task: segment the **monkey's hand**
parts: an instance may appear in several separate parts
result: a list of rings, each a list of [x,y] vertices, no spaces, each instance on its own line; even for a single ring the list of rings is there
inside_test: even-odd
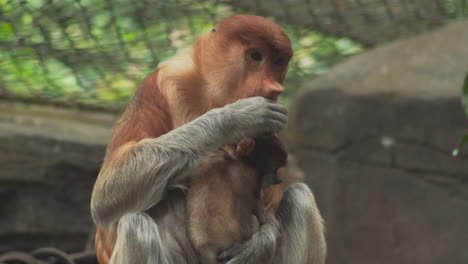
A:
[[[260,96],[242,99],[220,108],[216,108],[209,111],[203,115],[180,127],[153,140],[165,148],[178,149],[185,153],[189,153],[190,155],[198,160],[206,154],[226,144],[238,143],[242,139],[246,137],[255,137],[259,135],[275,133],[283,129],[287,121],[287,108],[270,100]]]
[[[230,248],[223,251],[217,257],[218,262],[229,264],[239,264],[270,263],[274,257],[280,236],[279,227],[280,229],[280,224],[274,216],[270,215],[267,218],[267,222],[261,226],[259,230],[255,233],[252,236],[249,240],[236,244]]]
[[[275,133],[283,129],[287,121],[287,108],[278,104],[271,100],[259,96],[239,100],[222,108],[219,109],[221,115],[224,115],[225,125],[229,134],[230,140],[237,141],[245,137],[253,137],[267,133]]]

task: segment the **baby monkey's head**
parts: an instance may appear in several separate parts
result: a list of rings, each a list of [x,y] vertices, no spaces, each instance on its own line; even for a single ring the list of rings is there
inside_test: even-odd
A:
[[[253,138],[245,138],[237,145],[236,150],[237,154],[248,164],[255,168],[260,175],[263,176],[264,186],[266,187],[270,185],[282,183],[282,181],[277,174],[278,169],[286,165],[287,159],[287,153],[283,144],[275,135],[264,135]]]

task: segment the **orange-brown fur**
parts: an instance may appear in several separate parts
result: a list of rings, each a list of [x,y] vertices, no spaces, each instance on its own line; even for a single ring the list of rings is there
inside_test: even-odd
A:
[[[98,262],[101,263],[108,263],[111,257],[117,237],[117,227],[116,227],[109,232],[102,229],[97,229],[96,234],[95,241],[95,247],[97,254]]]
[[[187,210],[190,238],[195,249],[202,257],[202,264],[216,263],[216,254],[238,242],[246,240],[253,234],[256,225],[264,223],[263,205],[260,200],[261,194],[262,181],[271,180],[264,177],[273,177],[278,169],[286,165],[287,154],[278,138],[271,136],[263,136],[254,141],[250,139],[245,139],[238,144],[236,148],[227,146],[212,155],[195,170],[187,198]]]
[[[290,41],[281,28],[272,22],[253,16],[244,16],[240,15],[229,18],[219,23],[216,29],[220,34],[206,33],[197,39],[192,48],[161,64],[158,69],[144,79],[126,110],[114,129],[112,138],[108,148],[102,171],[113,169],[140,140],[147,138],[156,138],[190,121],[211,109],[225,105],[247,97],[262,96],[276,101],[283,90],[282,85],[292,53]],[[116,228],[106,230],[98,227],[96,238],[96,252],[101,264],[107,264],[115,245]],[[247,56],[250,49],[261,50],[266,60],[261,63],[250,60]],[[286,186],[279,191],[271,192],[270,200],[281,201],[282,191]],[[96,185],[106,181],[105,175],[97,180]],[[124,145],[125,151],[121,151]]]

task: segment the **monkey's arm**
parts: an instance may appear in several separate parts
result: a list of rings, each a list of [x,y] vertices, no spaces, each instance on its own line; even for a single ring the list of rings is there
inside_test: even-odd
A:
[[[157,204],[163,197],[168,187],[178,185],[185,179],[192,168],[209,152],[224,144],[238,140],[245,136],[253,136],[268,132],[277,132],[285,126],[287,112],[285,108],[266,99],[258,97],[243,99],[222,108],[214,109],[189,123],[157,138],[150,138],[135,142],[128,142],[117,149],[105,163],[98,177],[93,191],[91,203],[91,212],[96,225],[106,227],[118,221],[124,214],[143,211]]]

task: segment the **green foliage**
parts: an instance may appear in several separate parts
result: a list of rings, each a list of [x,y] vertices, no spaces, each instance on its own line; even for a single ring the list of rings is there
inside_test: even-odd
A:
[[[462,89],[462,103],[464,110],[465,114],[468,116],[468,72],[465,77]]]
[[[468,0],[449,0],[447,1],[446,2],[446,8],[449,15],[452,19],[458,20],[462,20],[468,17]]]
[[[174,55],[176,51],[190,45],[198,34],[211,29],[217,21],[234,14],[230,5],[221,1],[201,1],[179,0],[160,1],[144,0],[67,0],[56,1],[36,0],[13,1],[0,0],[0,8],[3,18],[0,24],[0,93],[7,93],[33,97],[38,96],[63,100],[84,102],[95,104],[125,104],[132,95],[140,80],[161,62]],[[327,71],[328,68],[344,58],[361,52],[363,48],[353,41],[343,38],[331,38],[317,32],[294,25],[283,25],[291,38],[295,52],[286,81],[285,100],[286,104],[302,81]]]
[[[465,135],[461,137],[459,141],[458,146],[457,148],[453,150],[452,155],[454,156],[458,156],[459,152],[459,151],[464,145],[468,143],[468,134],[465,134]]]
[[[468,117],[468,72],[465,77],[464,82],[462,88],[462,105],[466,116],[467,115]],[[457,148],[453,150],[452,154],[453,156],[457,156],[459,154],[459,150],[466,144],[468,143],[468,134],[465,134],[459,141],[458,146]]]

